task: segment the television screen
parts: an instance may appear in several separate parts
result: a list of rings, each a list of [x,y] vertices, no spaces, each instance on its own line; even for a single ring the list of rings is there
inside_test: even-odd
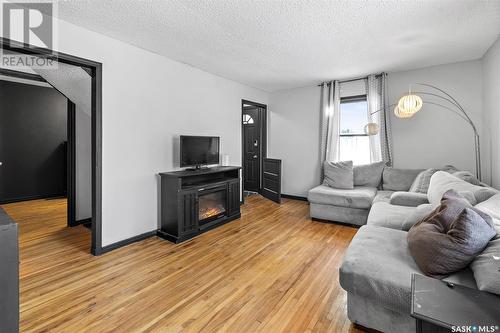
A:
[[[180,166],[182,167],[215,164],[219,164],[219,137],[193,136],[180,136]]]

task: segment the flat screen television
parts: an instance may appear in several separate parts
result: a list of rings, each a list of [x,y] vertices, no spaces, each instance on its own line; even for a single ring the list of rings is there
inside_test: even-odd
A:
[[[180,167],[188,167],[195,166],[197,169],[203,165],[219,164],[219,151],[220,139],[219,137],[205,136],[180,136]]]

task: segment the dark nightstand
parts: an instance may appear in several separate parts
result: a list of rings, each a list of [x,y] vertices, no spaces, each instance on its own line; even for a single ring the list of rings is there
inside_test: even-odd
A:
[[[487,333],[500,332],[500,297],[493,294],[462,286],[449,283],[436,279],[416,274],[412,274],[412,293],[411,316],[416,318],[417,332],[469,332],[476,333],[483,332]]]

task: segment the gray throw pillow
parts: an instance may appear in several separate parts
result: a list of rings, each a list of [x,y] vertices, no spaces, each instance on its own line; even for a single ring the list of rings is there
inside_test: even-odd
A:
[[[476,208],[492,217],[494,225],[498,228],[500,228],[500,193],[498,193],[486,200],[476,205],[475,208]]]
[[[500,295],[500,194],[496,194],[496,195],[483,202],[480,203],[474,207],[489,215],[492,219],[496,229],[497,233],[494,239],[489,242],[487,248],[482,253],[477,256],[471,264],[471,268],[479,290],[490,292]]]
[[[435,172],[439,171],[439,169],[430,168],[423,171],[418,174],[414,181],[409,190],[409,192],[413,192],[426,194],[428,190],[430,182],[430,180],[432,176]]]
[[[382,179],[382,173],[386,163],[384,162],[378,162],[365,165],[358,165],[353,167],[354,179],[354,186],[360,186],[379,187]]]
[[[477,256],[471,264],[471,268],[479,290],[489,292],[500,295],[500,235],[497,234],[495,238],[489,242],[485,250]]]
[[[477,204],[477,201],[475,196],[473,192],[471,191],[457,191],[460,195],[466,199],[470,204],[475,205]]]
[[[460,270],[468,266],[478,254],[482,252],[496,233],[490,216],[471,206],[469,202],[452,189],[444,194],[440,206],[425,218],[414,225],[410,230],[407,235],[410,252],[423,273],[429,276],[440,278]]]
[[[468,171],[459,171],[451,173],[455,176],[471,184],[475,185],[482,186],[481,182],[471,173]]]
[[[328,162],[324,161],[324,184],[333,188],[344,189],[354,189],[354,184],[353,177],[354,179],[353,170],[353,161],[332,162]]]
[[[408,214],[403,223],[401,227],[401,230],[405,231],[409,231],[411,227],[421,220],[428,216],[435,208],[430,204],[422,204],[418,206],[409,214]]]
[[[390,198],[390,204],[393,205],[413,207],[417,207],[419,205],[428,203],[427,195],[422,193],[417,193],[401,191],[393,192]]]
[[[473,194],[476,200],[476,203],[480,203],[485,201],[489,199],[495,195],[499,193],[496,189],[488,187],[483,187],[473,192]]]
[[[389,167],[385,167],[383,171],[383,190],[402,191],[408,191],[413,183],[416,177],[422,170],[420,169],[401,169]]]
[[[498,191],[492,188],[484,187],[471,184],[449,173],[443,171],[439,171],[432,174],[428,192],[428,199],[431,204],[439,204],[442,197],[445,192],[451,189],[458,191],[469,191],[473,193],[475,199],[478,203],[486,200],[498,192]]]
[[[453,173],[459,171],[455,166],[451,165],[447,165],[443,167],[439,170],[444,171],[449,173]]]

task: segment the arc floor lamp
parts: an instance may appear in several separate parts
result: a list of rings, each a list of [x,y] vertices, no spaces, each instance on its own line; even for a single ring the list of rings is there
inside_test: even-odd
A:
[[[481,181],[481,167],[480,144],[480,138],[476,126],[467,113],[457,100],[445,91],[433,85],[425,83],[414,83],[410,85],[408,93],[400,98],[398,103],[392,104],[384,108],[371,112],[371,115],[391,107],[395,106],[394,111],[395,115],[400,118],[410,118],[420,110],[424,104],[429,104],[441,107],[456,114],[468,123],[472,127],[474,134],[475,151],[476,173],[476,177]],[[379,125],[373,122],[367,124],[364,129],[365,133],[368,135],[376,135],[379,131]],[[424,101],[420,95],[431,96],[446,102],[445,105],[431,101]],[[412,86],[420,86],[429,88],[434,92],[420,91],[412,91]]]

